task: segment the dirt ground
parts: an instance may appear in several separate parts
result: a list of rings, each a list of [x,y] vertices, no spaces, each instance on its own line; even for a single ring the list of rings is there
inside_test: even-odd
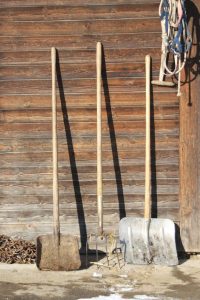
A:
[[[56,299],[75,300],[79,299],[104,300],[108,299],[121,300],[127,299],[164,300],[182,300],[186,299],[196,300],[200,300],[200,257],[195,256],[175,267],[157,266],[153,265],[145,266],[140,266],[126,265],[120,269],[118,266],[113,269],[104,268],[98,269],[94,265],[86,269],[70,272],[61,272],[39,271],[35,265],[19,265],[15,264],[11,265],[4,264],[0,264],[0,290],[1,294],[0,299],[22,299],[26,300],[33,299]]]

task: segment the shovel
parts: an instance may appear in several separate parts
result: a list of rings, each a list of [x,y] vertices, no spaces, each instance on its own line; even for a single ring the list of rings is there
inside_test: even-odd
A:
[[[127,263],[143,265],[152,263],[162,265],[174,266],[178,264],[175,236],[175,225],[170,219],[161,219],[151,218],[151,181],[150,138],[150,97],[151,85],[150,78],[151,58],[148,54],[145,59],[146,67],[146,135],[145,180],[145,199],[144,218],[127,217],[120,220],[119,227],[119,238],[125,260]]]
[[[79,252],[79,247],[77,238],[73,236],[69,235],[60,235],[59,208],[59,203],[58,180],[58,175],[57,132],[56,107],[56,49],[52,47],[51,51],[52,71],[52,129],[53,163],[53,235],[45,235],[37,237],[37,256],[36,261],[37,267],[41,270],[52,270],[56,271],[60,270],[64,271],[75,270],[79,269],[81,264]]]

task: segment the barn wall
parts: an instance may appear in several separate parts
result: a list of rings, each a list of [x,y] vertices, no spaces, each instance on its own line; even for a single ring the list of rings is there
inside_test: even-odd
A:
[[[0,65],[0,145],[0,233],[32,239],[43,233],[52,232],[52,188],[51,115],[51,80],[50,47],[57,46],[59,58],[57,98],[58,103],[59,174],[62,231],[84,236],[96,230],[97,221],[96,204],[96,101],[95,49],[97,40],[104,44],[103,81],[103,176],[105,229],[116,232],[119,219],[125,216],[143,216],[144,185],[145,115],[145,73],[144,58],[147,53],[153,56],[153,77],[157,78],[159,67],[161,35],[158,14],[158,1],[145,1],[107,0],[97,1],[93,0],[81,1],[62,0],[48,1],[34,0],[28,1],[0,0]],[[174,89],[154,87],[152,110],[152,163],[153,217],[169,217],[179,225],[179,103]]]
[[[192,252],[200,252],[200,174],[199,169],[200,171],[200,80],[199,76],[200,64],[200,30],[199,17],[200,1],[196,0],[194,1],[187,1],[188,19],[193,42],[192,49],[189,54],[189,58],[183,76],[182,81],[185,82],[180,103],[180,193],[181,207],[180,211],[181,221],[181,233],[183,245],[186,250]]]

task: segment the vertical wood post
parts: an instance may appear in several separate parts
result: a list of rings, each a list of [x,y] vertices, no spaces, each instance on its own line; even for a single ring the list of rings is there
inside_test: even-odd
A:
[[[96,63],[97,83],[97,197],[98,217],[98,226],[99,234],[102,235],[103,233],[103,208],[102,195],[103,191],[102,184],[102,126],[101,105],[101,100],[102,102],[101,95],[101,79],[102,59],[102,46],[100,42],[98,42],[96,48]]]
[[[150,142],[150,106],[151,86],[151,58],[148,54],[145,58],[146,74],[146,131],[145,160],[145,201],[144,218],[150,219],[151,217],[151,167]]]
[[[52,73],[52,137],[53,157],[53,230],[54,236],[59,242],[60,233],[59,212],[59,200],[58,181],[58,159],[57,152],[58,154],[57,143],[57,128],[56,97],[56,50],[55,48],[51,48],[51,53]]]
[[[200,252],[200,168],[200,92],[199,59],[200,54],[199,52],[200,46],[199,33],[200,29],[199,24],[200,0],[194,0],[192,1],[188,1],[187,10],[187,14],[190,31],[192,35],[192,46],[186,66],[185,77],[183,70],[181,81],[184,82],[187,77],[187,82],[181,87],[180,110],[180,218],[181,240],[185,251],[192,252]]]

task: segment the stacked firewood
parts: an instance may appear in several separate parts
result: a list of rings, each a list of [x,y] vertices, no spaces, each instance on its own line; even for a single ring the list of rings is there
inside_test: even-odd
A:
[[[24,264],[31,264],[35,262],[36,254],[36,247],[34,243],[20,239],[13,239],[5,235],[0,235],[0,263],[6,263],[11,264],[15,263]]]

